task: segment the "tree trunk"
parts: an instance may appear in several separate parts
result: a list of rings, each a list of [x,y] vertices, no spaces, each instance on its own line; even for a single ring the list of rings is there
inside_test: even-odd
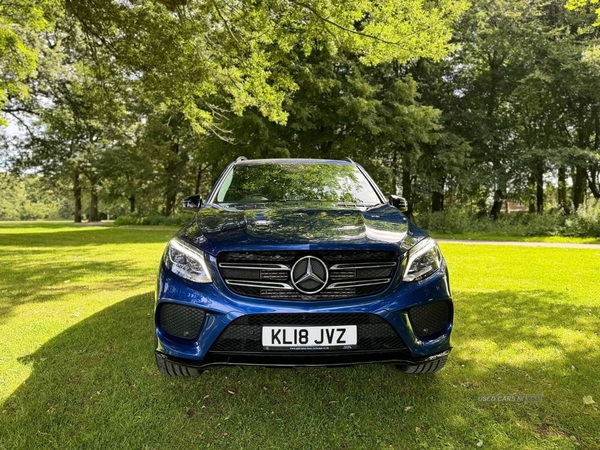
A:
[[[189,159],[189,155],[184,151],[180,153],[181,148],[179,142],[172,142],[170,151],[179,158],[172,158],[165,167],[165,170],[167,174],[167,185],[165,191],[164,215],[169,216],[173,214],[176,204],[176,199],[180,189],[180,185],[185,167]]]
[[[574,209],[577,210],[579,206],[583,204],[585,198],[586,184],[586,169],[582,167],[576,167],[573,182],[573,201]]]
[[[543,164],[539,164],[536,169],[535,179],[536,183],[536,210],[537,214],[543,214],[544,208],[544,196],[543,181],[544,169]]]
[[[536,183],[536,210],[537,214],[543,214],[544,210],[544,198],[543,181],[539,180]]]
[[[593,196],[596,200],[600,199],[600,183],[598,183],[598,165],[592,165],[588,167],[589,171],[588,172],[588,184]],[[595,132],[593,148],[596,154],[600,149],[600,115],[598,111],[598,105],[596,104],[593,109],[595,120]]]
[[[97,187],[92,184],[91,190],[90,195],[91,193],[90,202],[90,213],[89,217],[88,222],[96,222],[100,221],[98,209],[98,200]]]
[[[444,211],[444,194],[440,192],[436,191],[435,190],[432,194],[432,212],[439,212]]]
[[[80,175],[79,171],[76,171],[73,178],[73,191],[75,203],[74,220],[75,223],[82,223],[82,203],[81,199],[82,193]]]
[[[392,164],[392,174],[393,178],[392,183],[392,194],[396,195],[398,192],[399,169],[398,164],[398,152],[396,148],[393,149]]]
[[[535,176],[533,173],[529,176],[528,181],[528,213],[530,214],[534,214],[536,209],[535,204],[535,197],[534,193],[535,189]]]
[[[596,200],[600,199],[600,185],[596,182],[598,174],[596,168],[590,167],[589,170],[588,185],[591,191],[593,196]]]
[[[167,194],[165,198],[165,206],[164,210],[167,217],[172,215],[174,211],[176,202],[176,193],[167,193]]]
[[[202,171],[199,167],[196,174],[196,175],[194,194],[197,195],[199,194],[200,184],[201,183]]]
[[[130,213],[132,213],[132,215],[135,211],[136,205],[136,198],[135,194],[133,194],[128,198],[130,205]]]
[[[559,206],[562,208],[565,214],[570,214],[570,208],[567,197],[566,173],[566,169],[563,167],[558,168],[558,185],[557,194],[558,198],[557,198]]]
[[[491,217],[494,221],[498,219],[500,214],[503,203],[503,194],[501,190],[496,190],[494,194],[494,201],[490,214]]]
[[[412,196],[412,180],[410,172],[405,161],[402,173],[402,196],[406,199],[408,206],[408,210],[404,213],[408,218],[412,220],[413,216],[413,212],[414,208]]]

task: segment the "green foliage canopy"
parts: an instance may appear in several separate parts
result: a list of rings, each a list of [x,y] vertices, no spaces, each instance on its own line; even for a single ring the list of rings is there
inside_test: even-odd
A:
[[[27,98],[31,80],[35,75],[38,62],[39,52],[38,44],[39,34],[50,29],[58,13],[57,0],[5,0],[0,3],[0,109],[4,110],[5,104],[12,100],[23,100]],[[6,120],[0,116],[0,125],[7,125]]]
[[[209,99],[216,94],[225,96],[232,111],[239,114],[252,106],[274,122],[284,124],[289,116],[282,106],[287,95],[298,88],[287,61],[293,48],[300,45],[306,57],[318,47],[334,54],[342,50],[357,54],[363,64],[373,65],[394,60],[405,62],[414,58],[426,57],[438,60],[447,54],[452,22],[468,7],[465,0],[441,0],[434,3],[417,0],[348,1],[318,0],[310,2],[277,0],[263,1],[211,0],[207,1],[101,0],[90,2],[66,0],[67,9],[81,22],[84,31],[96,45],[109,49],[118,64],[128,70],[131,77],[142,79],[150,91],[158,93],[163,107],[180,109],[197,129],[204,130],[213,123],[214,109]]]

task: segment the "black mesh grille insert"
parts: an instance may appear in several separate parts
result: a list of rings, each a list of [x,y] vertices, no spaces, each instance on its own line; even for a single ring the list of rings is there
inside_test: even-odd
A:
[[[218,255],[219,270],[229,289],[237,294],[252,297],[288,300],[325,300],[361,297],[377,294],[384,291],[389,286],[398,266],[398,257],[394,252],[380,251],[266,251],[264,252],[223,252]],[[324,262],[328,269],[329,280],[325,288],[314,294],[307,294],[294,289],[291,280],[291,270],[295,262],[306,256],[314,256]],[[302,291],[313,291],[319,288],[319,282],[306,281],[302,285]],[[325,275],[321,265],[312,265],[313,272],[323,280]],[[298,262],[297,271],[301,273],[307,268],[306,260]],[[368,285],[359,286],[347,285],[352,282]],[[285,285],[280,287],[277,283]]]
[[[446,326],[450,319],[450,306],[448,301],[439,301],[438,302],[417,306],[409,309],[408,312],[409,317],[414,333],[419,337],[425,337],[433,335],[443,330]]]
[[[199,308],[185,306],[172,303],[165,303],[160,306],[159,315],[159,325],[166,333],[179,338],[192,339],[198,336],[205,316],[205,312]]]
[[[300,314],[269,314],[247,315],[233,321],[223,332],[211,347],[210,352],[216,353],[245,352],[281,353],[283,351],[263,351],[262,340],[262,326],[318,326],[357,325],[358,340],[356,349],[344,351],[349,352],[380,351],[400,351],[406,348],[399,336],[386,320],[376,315],[363,313],[312,313]],[[326,353],[326,350],[302,350],[302,353]]]
[[[364,262],[387,261],[395,259],[395,252],[375,251],[316,251],[312,252],[294,251],[261,251],[257,252],[223,252],[218,255],[221,262],[256,262],[279,263],[292,262],[296,260],[301,256],[309,254],[320,258],[328,262],[336,263],[357,262],[357,261]]]
[[[356,279],[362,279],[383,278],[387,278],[391,276],[395,268],[393,266],[388,268],[384,268],[362,269],[357,269],[355,274]]]

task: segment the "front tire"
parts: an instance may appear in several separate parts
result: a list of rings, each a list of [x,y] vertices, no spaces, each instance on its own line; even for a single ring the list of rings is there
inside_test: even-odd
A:
[[[185,366],[174,363],[170,361],[165,357],[161,355],[155,354],[157,367],[160,373],[167,376],[192,377],[198,376],[203,372],[197,369]]]
[[[419,375],[432,373],[440,371],[445,365],[449,356],[444,356],[440,358],[432,361],[414,365],[406,366],[398,366],[398,369],[404,373],[409,374],[414,374]]]

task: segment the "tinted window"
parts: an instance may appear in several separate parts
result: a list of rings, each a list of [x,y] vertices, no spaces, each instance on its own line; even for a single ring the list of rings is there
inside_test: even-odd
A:
[[[352,165],[317,163],[268,163],[262,164],[235,165],[219,189],[216,198],[217,203],[300,201],[345,202],[355,203],[376,204],[381,202],[374,189],[358,169]]]

